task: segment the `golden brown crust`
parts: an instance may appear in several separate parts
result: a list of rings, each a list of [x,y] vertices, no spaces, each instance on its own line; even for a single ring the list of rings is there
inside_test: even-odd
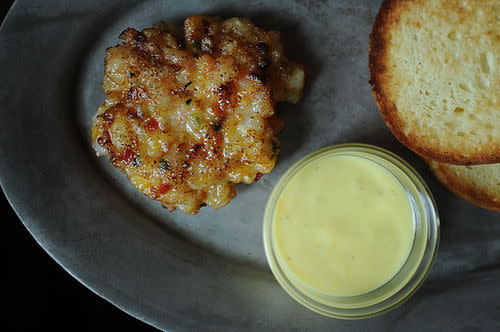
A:
[[[202,206],[209,205],[217,209],[227,204],[236,194],[235,183],[252,183],[273,169],[280,151],[280,144],[276,135],[283,127],[283,122],[275,115],[274,104],[281,101],[298,102],[302,93],[304,67],[284,57],[278,34],[255,27],[249,20],[236,18],[225,20],[215,17],[193,16],[186,19],[182,32],[165,22],[140,31],[128,27],[121,34],[122,43],[106,50],[103,87],[107,98],[93,117],[92,142],[98,156],[108,155],[113,165],[127,175],[131,183],[141,192],[151,198],[159,201],[169,210],[179,209],[186,213],[197,213]]]
[[[440,163],[434,161],[426,160],[431,170],[442,184],[455,194],[468,201],[483,208],[500,212],[500,197],[487,188],[476,183],[471,179],[459,175],[452,169],[450,164]]]
[[[399,23],[399,18],[396,13],[400,6],[408,6],[419,1],[409,0],[405,1],[399,0],[384,0],[376,17],[370,36],[369,55],[370,83],[374,97],[379,108],[381,115],[389,128],[396,138],[416,153],[423,157],[441,162],[459,165],[470,165],[500,163],[500,145],[495,146],[488,144],[478,147],[476,151],[465,153],[459,148],[443,150],[436,146],[431,145],[414,132],[405,133],[404,129],[405,124],[399,113],[397,106],[391,99],[389,93],[386,89],[391,78],[387,71],[387,67],[389,31],[392,26]]]

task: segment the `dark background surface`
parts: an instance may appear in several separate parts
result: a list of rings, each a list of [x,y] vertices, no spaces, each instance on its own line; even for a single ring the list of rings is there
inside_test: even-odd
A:
[[[150,331],[154,329],[126,314],[97,296],[74,279],[46,254],[21,223],[1,193],[0,202],[3,214],[3,222],[7,225],[2,243],[7,261],[3,280],[7,295],[0,325],[1,331],[67,331]],[[405,331],[409,329],[413,331],[500,331],[500,309],[498,275],[498,251],[482,245],[482,241],[490,240],[495,236],[495,232],[488,234],[487,230],[495,230],[493,226],[482,223],[476,210],[463,209],[471,219],[470,223],[454,222],[450,200],[452,195],[438,195],[439,203],[449,215],[443,225],[442,244],[439,260],[434,269],[434,278],[429,280],[408,305],[398,313],[401,318],[388,330]],[[363,322],[366,331],[374,330],[381,319]],[[454,271],[457,277],[453,280],[439,277],[440,273],[444,276],[446,271]],[[1,13],[5,14],[12,1],[0,1]],[[435,184],[434,188],[441,188]]]
[[[34,239],[21,222],[6,199],[3,190],[0,197],[0,206],[2,217],[3,230],[2,249],[6,262],[3,268],[3,287],[5,291],[2,295],[3,309],[0,329],[6,331],[146,331],[157,331],[154,328],[132,317],[98,296],[82,285],[53,260],[49,256]],[[0,17],[2,22],[13,1],[0,1]]]

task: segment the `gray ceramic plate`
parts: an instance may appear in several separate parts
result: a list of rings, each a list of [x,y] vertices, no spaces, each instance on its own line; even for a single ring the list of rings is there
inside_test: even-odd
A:
[[[2,75],[0,82],[0,103],[3,116],[0,175],[3,189],[23,223],[45,250],[71,274],[92,290],[132,315],[162,329],[189,329],[195,327],[209,329],[289,330],[294,329],[378,330],[434,328],[499,328],[500,250],[500,214],[479,209],[451,195],[434,180],[422,162],[393,138],[380,117],[369,88],[367,59],[368,35],[381,1],[240,1],[100,1],[61,1],[19,1],[13,6],[0,31],[0,63]],[[249,17],[260,26],[281,31],[287,55],[305,64],[310,72],[304,97],[299,105],[280,105],[278,109],[288,124],[280,137],[284,147],[276,169],[255,184],[237,186],[238,196],[226,207],[217,211],[205,207],[196,217],[168,212],[135,191],[122,174],[112,168],[106,160],[98,160],[89,146],[89,119],[103,99],[101,85],[105,47],[118,44],[118,35],[126,27],[144,28],[162,19],[180,25],[186,16],[197,13]],[[418,168],[435,193],[442,219],[441,247],[433,271],[420,291],[403,306],[387,314],[364,321],[341,321],[322,317],[301,307],[280,288],[267,267],[262,244],[261,224],[266,201],[273,187],[285,170],[307,153],[332,144],[353,141],[376,144],[396,152]]]

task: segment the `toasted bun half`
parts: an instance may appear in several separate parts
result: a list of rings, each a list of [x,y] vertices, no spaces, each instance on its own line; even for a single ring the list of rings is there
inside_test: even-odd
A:
[[[496,0],[470,1],[446,0],[388,0],[383,2],[374,24],[370,37],[369,65],[372,90],[382,116],[392,132],[401,142],[420,155],[437,161],[460,165],[500,163],[500,2]]]
[[[491,164],[468,166],[461,166],[453,165],[427,160],[431,170],[442,183],[451,191],[457,195],[470,202],[484,208],[496,211],[500,211],[500,164]]]

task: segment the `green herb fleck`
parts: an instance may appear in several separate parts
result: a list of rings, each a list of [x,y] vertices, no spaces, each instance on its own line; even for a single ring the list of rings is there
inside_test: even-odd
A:
[[[186,90],[186,89],[194,82],[190,81],[187,83],[186,83],[182,91],[184,94]]]
[[[194,41],[193,44],[193,48],[196,50],[201,50],[202,45],[201,44],[200,42],[196,41]]]
[[[197,116],[195,115],[191,115],[194,117],[193,118],[198,126],[200,126],[201,122],[200,118]]]
[[[162,170],[166,170],[165,171],[170,169],[170,165],[168,161],[163,157],[162,157],[159,162],[159,166]]]
[[[190,99],[188,99],[185,101],[186,105],[189,105],[192,101],[191,97]]]
[[[277,142],[272,142],[271,151],[273,154],[277,152],[278,148],[277,144],[275,143]]]
[[[132,166],[137,167],[140,163],[140,158],[139,160],[140,156],[138,155],[134,156],[134,157],[132,161]]]
[[[221,130],[222,129],[222,125],[220,123],[216,123],[212,125],[213,130],[216,131],[216,132]]]
[[[196,41],[195,40],[192,44],[193,52],[194,57],[196,58],[198,57],[202,50],[202,46],[200,42]]]

